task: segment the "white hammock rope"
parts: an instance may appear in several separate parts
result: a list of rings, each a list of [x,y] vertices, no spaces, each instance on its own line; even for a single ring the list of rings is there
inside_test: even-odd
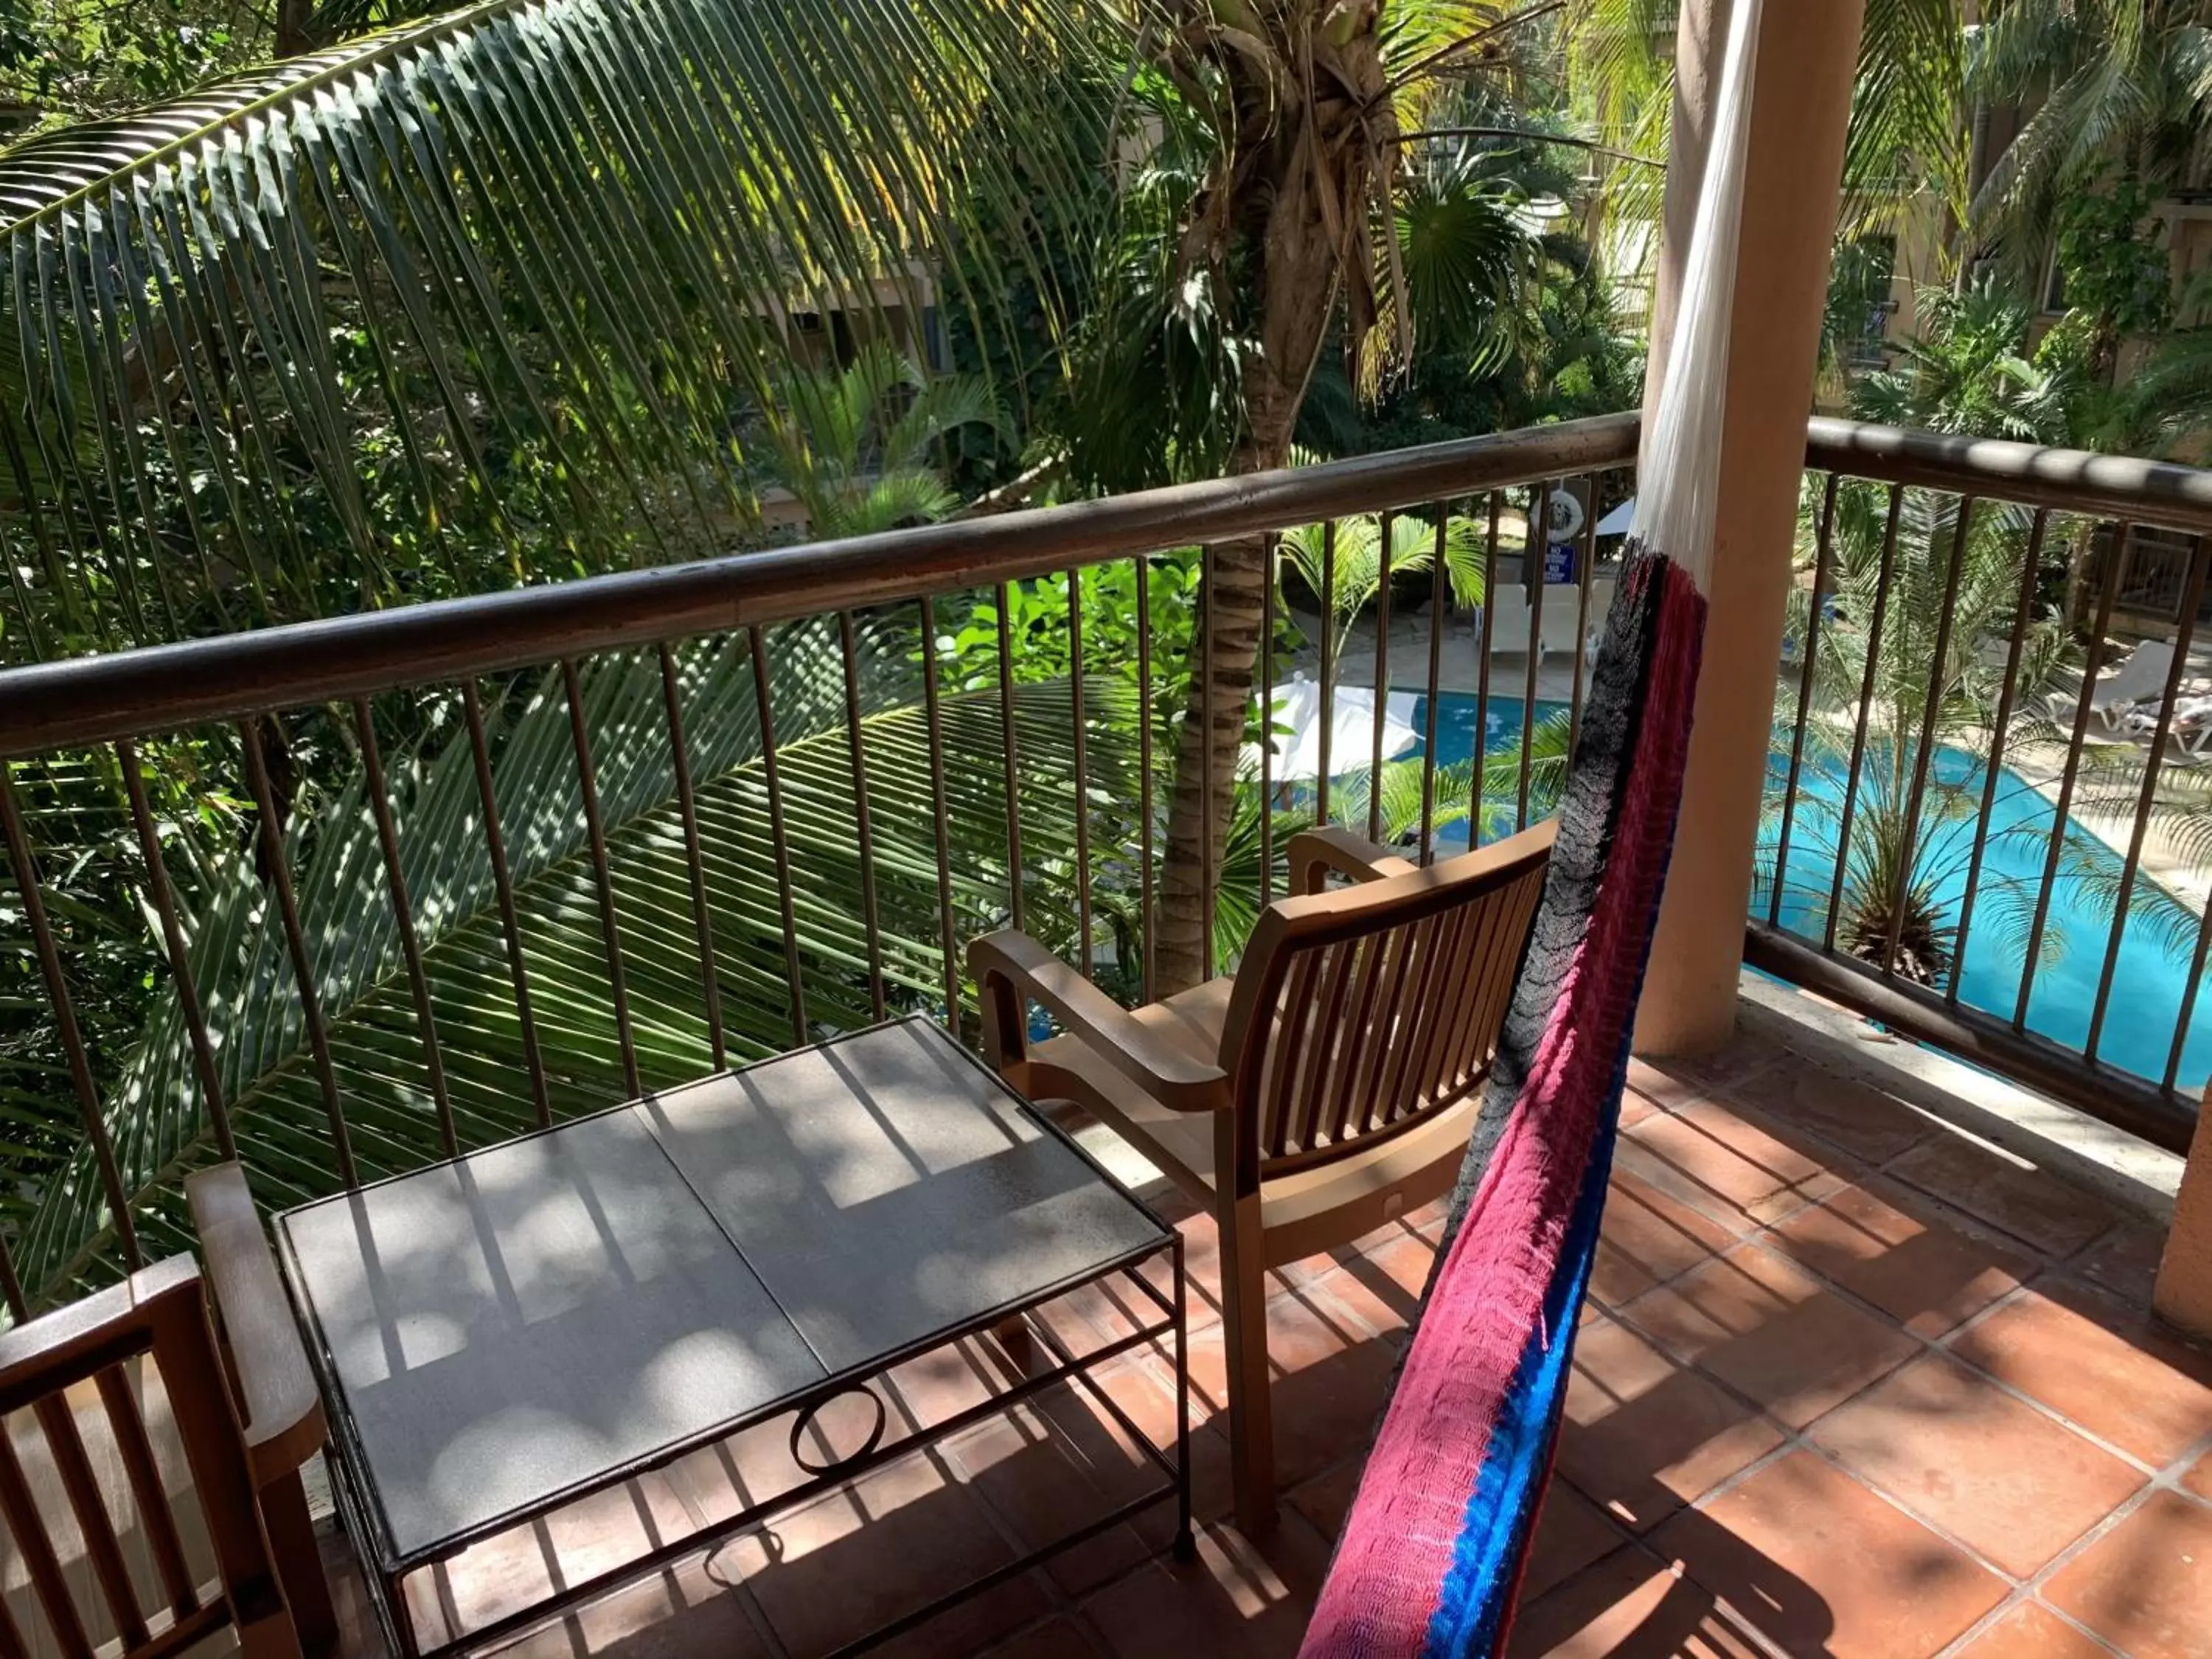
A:
[[[1643,438],[1632,536],[1684,568],[1703,592],[1710,589],[1731,331],[1751,120],[1751,88],[1763,0],[1735,0],[1718,81],[1706,165],[1665,362],[1667,368],[1659,402]]]

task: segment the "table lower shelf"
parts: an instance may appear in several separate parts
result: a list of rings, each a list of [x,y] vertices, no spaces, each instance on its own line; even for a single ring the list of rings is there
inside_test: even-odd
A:
[[[992,1325],[965,1328],[878,1372],[826,1384],[726,1436],[623,1468],[491,1539],[472,1540],[433,1558],[382,1568],[363,1550],[363,1570],[380,1622],[394,1653],[426,1659],[489,1647],[571,1612],[583,1604],[789,1515],[885,1466],[915,1457],[1030,1401],[1042,1406],[1055,1390],[1081,1394],[1158,1479],[1056,1537],[958,1583],[828,1652],[853,1655],[878,1645],[1158,1506],[1175,1504],[1176,1551],[1191,1550],[1185,1295],[1182,1240],[1171,1232],[1157,1251],[994,1316]],[[570,1583],[550,1562],[552,1531],[591,1501],[705,1454],[726,1469],[728,1508],[685,1532],[647,1528],[649,1547],[600,1567]],[[548,1558],[552,1595],[467,1620],[453,1586],[465,1577],[471,1556],[528,1529]],[[1123,1356],[1164,1344],[1172,1357],[1176,1419],[1171,1445],[1161,1446],[1099,1381],[1096,1372]],[[980,1379],[983,1397],[916,1424],[897,1389],[899,1373],[953,1352]],[[343,1457],[333,1458],[333,1488],[342,1523],[356,1542],[365,1538],[362,1496]],[[1115,1334],[1061,1313],[1080,1297],[1105,1297],[1121,1310]],[[1146,1274],[1169,1267],[1166,1290]],[[1096,1340],[1069,1341],[1071,1330]],[[782,1443],[781,1468],[771,1452]]]

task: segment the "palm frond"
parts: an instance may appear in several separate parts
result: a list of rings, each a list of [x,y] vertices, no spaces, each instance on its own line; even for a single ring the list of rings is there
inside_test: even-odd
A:
[[[834,630],[809,623],[785,630],[770,648],[780,787],[805,1012],[811,1030],[849,1028],[872,1018],[870,964],[878,961],[894,1007],[936,1008],[943,995],[930,732],[901,643],[865,653],[863,716],[879,935],[872,944],[861,891],[855,784]],[[490,708],[495,797],[506,836],[537,1042],[556,1117],[614,1103],[628,1094],[564,696],[558,673],[522,681]],[[464,1148],[512,1135],[534,1121],[529,1064],[477,794],[471,746],[448,720],[392,769],[398,836],[458,1137]],[[365,1176],[416,1167],[441,1153],[440,1125],[373,824],[357,778],[290,829],[300,906],[352,1149]],[[638,1070],[647,1088],[712,1070],[685,848],[656,657],[600,658],[580,678],[596,768]],[[733,1060],[778,1053],[793,1042],[778,868],[750,658],[740,641],[704,641],[678,654],[722,1017]],[[220,1078],[241,1152],[264,1200],[287,1203],[332,1189],[337,1175],[300,999],[270,900],[241,854],[202,904],[190,951],[193,980],[219,1043]],[[213,1156],[210,1124],[173,987],[156,1002],[108,1103],[109,1129],[143,1233],[176,1232],[180,1177]],[[996,694],[949,693],[943,700],[944,813],[953,855],[951,902],[963,937],[1000,921],[1010,906],[1001,729]],[[1070,690],[1065,682],[1017,688],[1013,712],[1024,769],[1022,827],[1029,924],[1048,939],[1072,937],[1075,792]],[[25,1280],[53,1297],[109,1270],[110,1219],[82,1148],[46,1189],[13,1247]],[[1103,841],[1126,820],[1135,715],[1117,681],[1090,685],[1089,805]]]
[[[855,0],[830,11],[703,0],[496,0],[208,88],[176,104],[29,142],[0,155],[0,339],[9,343],[0,459],[0,538],[11,566],[44,571],[9,652],[126,643],[512,582],[550,568],[600,568],[726,549],[752,518],[756,477],[737,437],[741,400],[768,401],[803,313],[915,320],[941,297],[986,331],[1006,327],[1002,292],[1017,270],[1054,307],[1045,244],[1086,217],[1119,25],[1102,13],[1018,0]]]

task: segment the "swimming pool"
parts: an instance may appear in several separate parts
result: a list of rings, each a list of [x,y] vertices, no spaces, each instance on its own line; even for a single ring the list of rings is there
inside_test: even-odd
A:
[[[2002,925],[1998,896],[2007,883],[2039,884],[2056,816],[2053,805],[2015,772],[2001,768],[1976,908],[1959,977],[1960,1000],[2009,1021],[2017,999],[2024,947],[2015,931]],[[2139,909],[2131,913],[2122,940],[2098,1049],[2100,1060],[2153,1079],[2163,1078],[2187,977],[2188,962],[2170,951],[2154,921]],[[2077,1050],[2086,1042],[2110,933],[2109,913],[2100,915],[2082,878],[2063,869],[2053,890],[2046,930],[2063,952],[2037,970],[2027,1022],[2029,1030]],[[1779,920],[1786,929],[1817,939],[1822,905],[1833,881],[1835,828],[1843,801],[1843,776],[1808,763],[1802,773]],[[1437,698],[1437,757],[1441,765],[1464,763],[1475,752],[1476,697],[1446,692]],[[2184,1091],[2198,1091],[2212,1070],[2212,1021],[2199,1000],[2176,1080]],[[1484,750],[1492,755],[1517,750],[1525,719],[1521,702],[1493,694],[1487,708]],[[1939,750],[1932,772],[1978,801],[1985,775],[1972,756],[1948,748]],[[1943,866],[1935,896],[1954,925],[1966,887],[1966,860],[1962,850]],[[1786,748],[1776,757],[1769,781],[1770,821],[1765,827],[1761,866],[1771,869],[1787,765]],[[2088,864],[2116,884],[2124,862],[2078,823],[2073,837]],[[1440,845],[1467,845],[1463,821],[1437,832]],[[1539,701],[1534,707],[1539,720],[1566,708],[1565,703]],[[1428,712],[1425,697],[1417,700],[1412,725],[1425,732]],[[1753,900],[1763,916],[1772,890],[1763,880]],[[1972,826],[1946,826],[1965,848]]]

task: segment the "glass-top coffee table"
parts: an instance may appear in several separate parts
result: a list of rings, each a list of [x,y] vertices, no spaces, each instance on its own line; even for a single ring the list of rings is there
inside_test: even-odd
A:
[[[333,1429],[334,1487],[395,1652],[421,1652],[403,1581],[499,1532],[550,1514],[765,1420],[787,1416],[799,1485],[435,1650],[483,1644],[702,1547],[1066,1381],[1080,1384],[1164,1475],[1161,1483],[1036,1551],[949,1592],[842,1651],[869,1646],[1158,1503],[1176,1504],[1179,1548],[1190,1540],[1183,1269],[1181,1237],[933,1024],[895,1022],[643,1099],[287,1212],[276,1221],[279,1255],[306,1325]],[[872,1386],[894,1366],[967,1337],[1016,1325],[1043,1348],[981,1404],[918,1428],[895,1424]],[[1178,1443],[1157,1448],[1089,1373],[1105,1359],[1164,1338],[1174,1342]],[[1078,1352],[1036,1310],[1073,1291],[1117,1276],[1135,1328]],[[872,1402],[858,1448],[810,1459],[805,1432],[823,1407],[848,1395]],[[1166,1291],[1139,1268],[1164,1256],[1171,1269]]]

